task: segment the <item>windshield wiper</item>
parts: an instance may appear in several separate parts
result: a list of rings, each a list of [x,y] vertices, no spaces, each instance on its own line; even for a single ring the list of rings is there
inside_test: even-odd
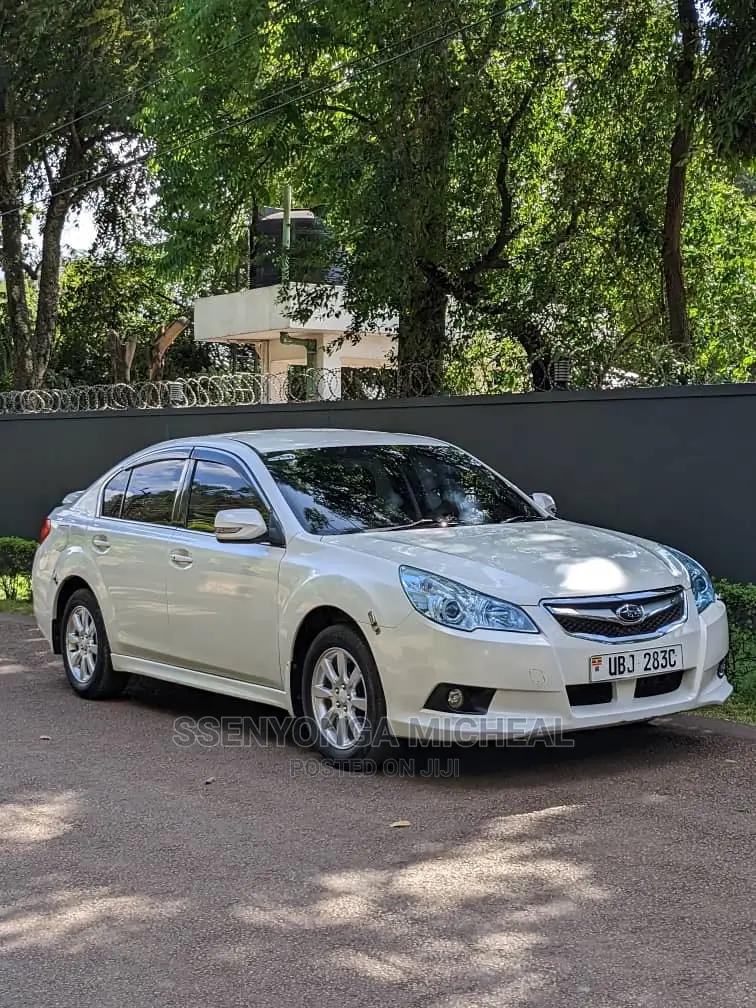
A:
[[[539,516],[534,516],[516,515],[502,520],[501,524],[523,522],[542,521],[547,520]]]

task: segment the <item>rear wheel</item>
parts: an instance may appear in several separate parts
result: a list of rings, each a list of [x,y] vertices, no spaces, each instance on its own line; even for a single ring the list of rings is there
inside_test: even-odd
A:
[[[336,624],[321,631],[310,646],[304,661],[303,698],[305,713],[312,725],[313,745],[329,760],[350,770],[381,765],[394,741],[387,727],[385,698],[374,659],[367,645],[359,633],[346,624]]]
[[[79,696],[89,699],[109,699],[120,696],[129,681],[129,674],[113,670],[108,640],[102,615],[93,593],[83,588],[73,593],[65,606],[62,624],[63,631],[62,650],[64,667],[69,684]]]

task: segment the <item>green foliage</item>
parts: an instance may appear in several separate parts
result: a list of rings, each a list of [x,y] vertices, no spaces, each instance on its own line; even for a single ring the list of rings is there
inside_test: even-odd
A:
[[[1,261],[7,287],[6,314],[13,359],[13,381],[17,387],[39,387],[45,378],[54,339],[58,306],[62,231],[69,216],[85,205],[96,215],[100,240],[119,243],[132,223],[135,207],[143,206],[148,188],[147,172],[137,156],[144,148],[144,139],[135,122],[146,85],[154,78],[162,60],[167,32],[153,29],[171,13],[172,0],[73,0],[51,5],[42,0],[2,1],[0,21],[0,205],[3,235]],[[41,232],[41,244],[33,241],[33,230]],[[36,297],[28,296],[30,277]]]
[[[716,582],[716,588],[726,605],[731,625],[746,630],[756,630],[756,584],[740,584],[721,579]]]
[[[756,157],[756,6],[753,0],[712,0],[710,14],[706,30],[708,46],[707,72],[702,84],[703,101],[715,149],[721,154],[736,160]]]
[[[750,719],[756,722],[756,584],[736,584],[723,580],[716,582],[716,587],[727,607],[730,630],[730,665],[728,673],[735,689],[733,700],[740,714],[750,710]]]
[[[353,0],[311,0],[299,6],[272,0],[78,0],[51,6],[39,0],[10,5],[2,0],[0,127],[7,118],[17,134],[12,184],[0,201],[24,198],[38,217],[51,207],[50,190],[69,189],[63,216],[87,202],[97,214],[98,252],[64,267],[60,320],[55,336],[58,265],[46,252],[49,282],[38,301],[35,254],[4,263],[19,305],[26,290],[27,327],[20,308],[11,318],[0,295],[0,365],[33,385],[41,380],[53,354],[48,384],[109,381],[108,328],[138,341],[134,378],[146,376],[145,346],[179,300],[236,289],[247,223],[263,205],[279,205],[284,183],[293,183],[296,203],[319,209],[346,261],[345,303],[359,332],[399,317],[398,357],[445,365],[444,385],[459,390],[516,391],[547,382],[550,361],[567,354],[576,385],[601,386],[620,370],[655,384],[680,378],[679,364],[667,351],[659,259],[671,137],[678,113],[674,68],[678,45],[677,5],[669,0],[558,0],[518,6],[499,0],[357,2]],[[756,205],[748,159],[754,157],[754,0],[711,0],[706,9],[690,112],[697,137],[688,171],[683,247],[694,355],[685,376],[749,380],[756,360]],[[160,265],[151,246],[134,242],[134,212],[157,176],[155,215],[166,243]],[[225,366],[225,361],[194,345],[188,329],[168,355],[166,376]],[[294,305],[302,317],[327,300],[333,289],[315,284]],[[139,163],[98,183],[98,176],[151,149],[153,178]],[[36,138],[76,117],[75,127]]]
[[[752,311],[756,298],[756,195],[747,193],[742,183],[716,173],[716,162],[701,157],[692,170],[689,203],[689,222],[685,232],[684,254],[687,268],[691,321],[697,365],[700,375],[717,374],[735,381],[750,381],[756,376],[756,314]]]
[[[491,332],[479,332],[471,335],[467,334],[452,343],[448,361],[444,370],[444,383],[447,390],[459,395],[500,394],[526,391],[529,386],[528,365],[527,358],[521,346],[510,337]]]
[[[279,203],[284,181],[292,182],[298,204],[320,207],[339,247],[348,253],[346,301],[358,331],[400,316],[399,358],[421,360],[431,351],[450,361],[449,385],[471,384],[470,373],[485,372],[493,389],[519,389],[543,378],[549,359],[565,353],[572,359],[575,384],[598,386],[617,368],[651,382],[675,380],[677,364],[664,349],[665,325],[660,293],[659,252],[671,137],[677,112],[672,68],[676,26],[674,5],[662,0],[579,0],[509,9],[494,0],[457,0],[443,9],[429,2],[365,5],[354,0],[319,0],[301,9],[236,0],[191,0],[177,25],[176,78],[152,97],[144,122],[156,144],[169,263],[225,290],[248,216],[260,205]],[[732,181],[730,169],[707,148],[714,126],[703,139],[690,179],[685,240],[697,370],[743,378],[756,336],[752,302],[756,271],[753,254],[754,201]],[[404,323],[410,316],[429,329],[449,310],[451,322],[435,349]],[[180,139],[251,118],[255,119],[176,152]],[[296,307],[305,315],[330,295],[321,287]],[[741,24],[744,0],[721,0],[716,9],[739,8],[727,24]],[[211,53],[219,45],[232,46],[233,56]],[[711,21],[712,47],[720,27]]]
[[[131,376],[134,381],[147,379],[149,369],[149,348],[160,326],[182,317],[191,318],[191,294],[179,284],[170,282],[160,268],[155,247],[134,242],[118,253],[102,253],[79,257],[67,263],[62,274],[58,337],[54,347],[48,383],[59,388],[69,385],[109,383],[114,381],[107,333],[113,329],[123,341],[135,340],[137,345]],[[212,361],[207,348],[194,342],[190,327],[178,339],[168,352],[162,377],[188,376],[208,369]]]
[[[6,600],[13,601],[19,600],[22,594],[27,594],[29,590],[29,583],[36,547],[36,542],[16,537],[0,537],[0,590]]]
[[[3,62],[2,93],[4,100],[3,114],[13,119],[15,128],[14,158],[27,196],[46,198],[47,189],[75,188],[69,209],[99,190],[98,204],[106,218],[117,206],[114,196],[134,196],[134,176],[124,172],[110,179],[108,185],[91,188],[92,177],[123,162],[124,143],[142,140],[133,120],[143,101],[138,89],[154,76],[165,53],[165,30],[152,30],[170,14],[170,0],[73,0],[52,6],[43,0],[25,0],[20,4],[3,2],[1,54]],[[75,158],[76,164],[63,165],[68,154]],[[68,176],[58,175],[62,167],[72,173]]]

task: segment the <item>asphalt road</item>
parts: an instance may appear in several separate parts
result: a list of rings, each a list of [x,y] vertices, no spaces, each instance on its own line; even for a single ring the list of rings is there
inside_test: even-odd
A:
[[[696,720],[583,735],[573,750],[438,750],[415,765],[415,777],[399,762],[381,777],[331,773],[291,745],[262,746],[238,732],[240,716],[260,718],[269,711],[191,691],[140,682],[121,702],[87,703],[70,693],[59,667],[29,623],[6,617],[0,624],[0,1008],[151,1008],[219,1006],[484,1008],[664,1006],[726,1008],[756,1003],[754,959],[754,732]],[[174,720],[204,716],[232,718],[225,745],[176,744]]]

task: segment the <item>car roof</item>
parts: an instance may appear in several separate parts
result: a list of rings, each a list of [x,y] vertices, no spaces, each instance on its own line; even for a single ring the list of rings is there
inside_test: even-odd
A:
[[[211,444],[230,440],[245,443],[258,452],[262,453],[321,447],[332,447],[389,444],[445,444],[437,439],[420,435],[359,430],[347,430],[327,428],[292,428],[234,432],[204,436],[200,435],[166,443],[173,445],[184,445]]]

